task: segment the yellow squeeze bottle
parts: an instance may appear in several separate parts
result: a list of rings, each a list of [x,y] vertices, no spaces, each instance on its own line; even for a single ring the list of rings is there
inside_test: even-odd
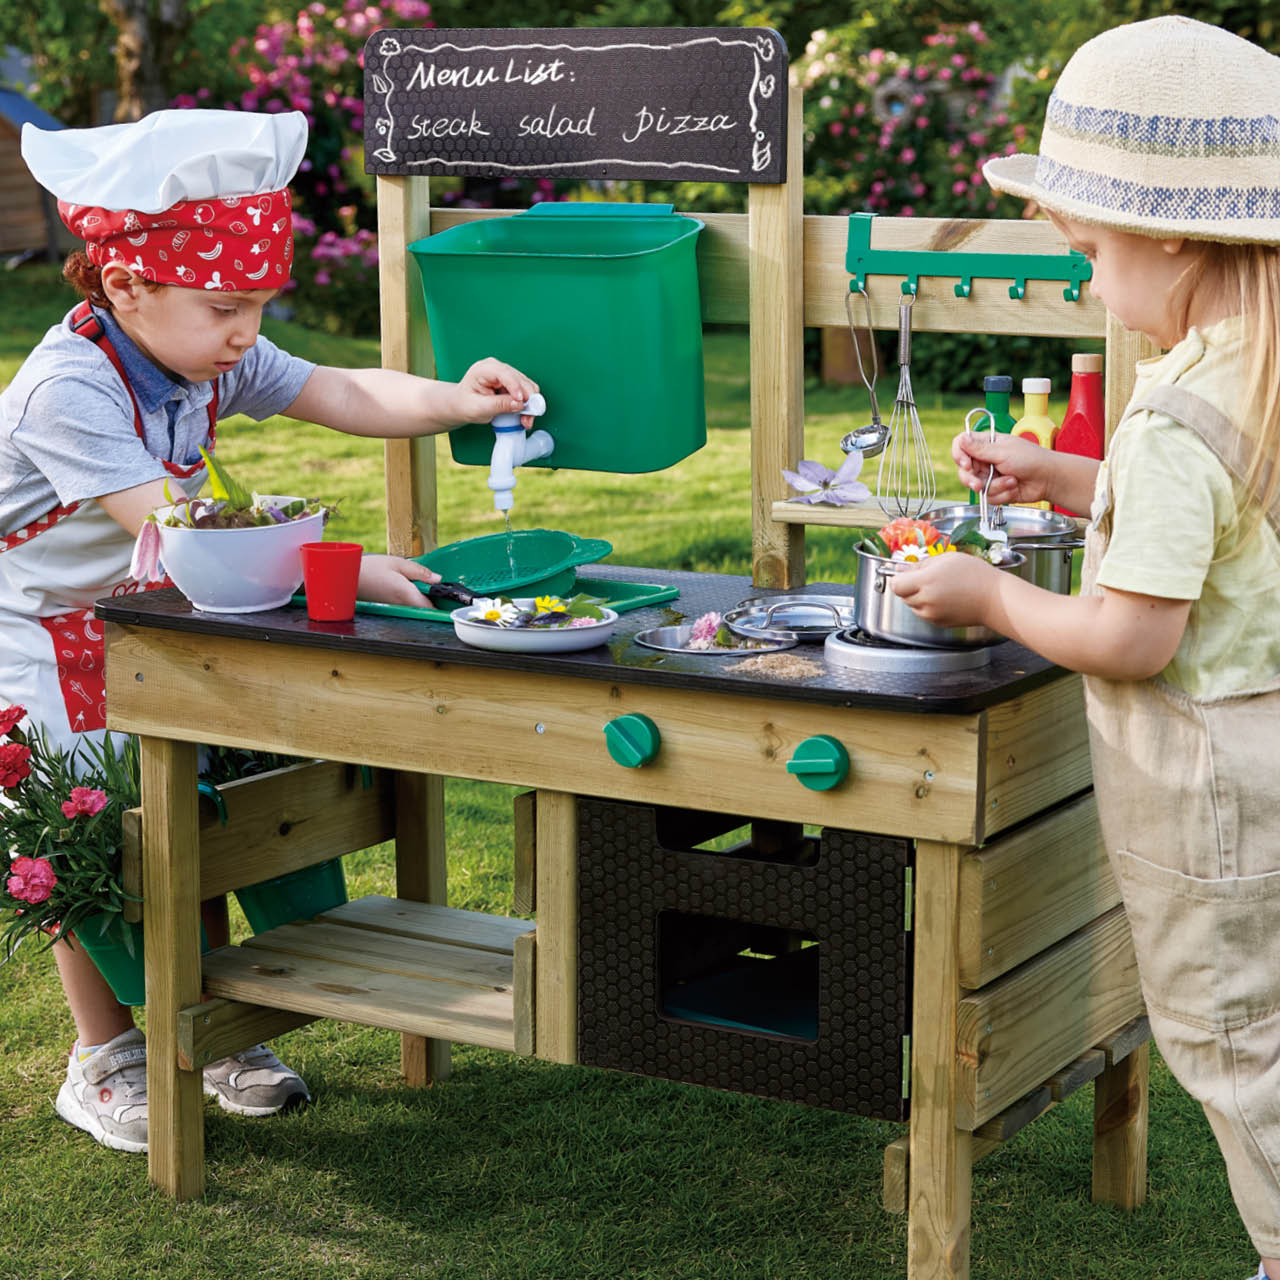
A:
[[[1023,378],[1022,383],[1024,402],[1023,416],[1013,425],[1012,434],[1030,440],[1044,448],[1052,448],[1059,429],[1048,413],[1048,399],[1051,388],[1051,380],[1047,378]],[[1046,501],[1021,505],[1047,509],[1051,505]]]

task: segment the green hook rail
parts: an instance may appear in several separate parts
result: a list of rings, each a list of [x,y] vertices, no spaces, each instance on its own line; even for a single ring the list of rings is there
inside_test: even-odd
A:
[[[1022,300],[1029,279],[1066,282],[1062,297],[1069,301],[1079,301],[1081,284],[1092,277],[1092,264],[1080,253],[1073,251],[1061,255],[997,254],[935,251],[872,250],[870,246],[871,224],[876,215],[859,211],[850,215],[846,267],[853,278],[849,289],[855,293],[864,292],[866,275],[900,275],[905,277],[901,287],[902,294],[917,295],[919,276],[959,278],[954,290],[956,297],[969,298],[974,277],[1013,280],[1008,290],[1010,298]]]

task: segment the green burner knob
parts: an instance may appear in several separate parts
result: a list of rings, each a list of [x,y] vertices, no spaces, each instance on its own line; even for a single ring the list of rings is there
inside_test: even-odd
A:
[[[829,735],[816,735],[801,742],[786,766],[787,772],[797,776],[802,785],[812,790],[823,791],[836,787],[848,776],[850,769],[850,759],[847,751],[841,742]]]
[[[657,726],[648,716],[637,713],[617,717],[606,724],[604,730],[608,751],[614,761],[627,768],[638,768],[652,762],[658,754],[661,742],[661,736]]]

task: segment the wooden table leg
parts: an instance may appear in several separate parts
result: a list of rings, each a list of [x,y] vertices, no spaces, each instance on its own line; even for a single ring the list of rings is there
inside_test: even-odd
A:
[[[535,1013],[536,1057],[570,1064],[577,1061],[578,853],[577,800],[573,794],[539,790],[536,799],[536,998]]]
[[[1145,1202],[1147,1183],[1149,1042],[1137,1047],[1124,1058],[1107,1067],[1095,1082],[1092,1198],[1094,1202],[1112,1202],[1125,1209],[1134,1209]]]
[[[915,875],[913,1020],[910,1110],[908,1280],[968,1280],[970,1255],[971,1134],[956,1128],[957,1068],[956,1022],[959,994],[957,944],[957,904],[961,846],[918,841]]]
[[[438,775],[398,772],[396,778],[396,896],[410,901],[447,905],[447,866],[444,819],[444,778]],[[413,1034],[401,1033],[401,1074],[409,1085],[421,1087],[447,1079],[451,1071],[450,1042]]]
[[[182,1008],[196,1004],[201,996],[197,747],[193,744],[143,736],[140,740],[145,958],[147,999],[148,1167],[151,1181],[179,1200],[198,1198],[204,1191],[203,1095],[200,1071],[181,1071],[178,1056],[178,1014]]]

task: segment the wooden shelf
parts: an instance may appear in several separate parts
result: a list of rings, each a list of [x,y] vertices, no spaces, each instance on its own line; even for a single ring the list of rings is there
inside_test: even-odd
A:
[[[806,504],[783,500],[774,502],[771,507],[771,517],[778,523],[846,527],[868,527],[878,529],[890,520],[875,501],[844,507],[816,504]]]
[[[202,957],[205,994],[257,1005],[526,1054],[533,1053],[532,1009],[534,936],[530,922],[373,895],[344,905],[315,918],[288,924]]]
[[[842,507],[819,504],[804,504],[785,500],[773,502],[770,509],[771,518],[777,523],[842,527],[868,527],[878,529],[890,519],[875,501]],[[1074,522],[1078,531],[1083,532],[1088,523],[1086,518],[1076,517]],[[947,507],[959,504],[959,499],[939,502],[936,507]]]

